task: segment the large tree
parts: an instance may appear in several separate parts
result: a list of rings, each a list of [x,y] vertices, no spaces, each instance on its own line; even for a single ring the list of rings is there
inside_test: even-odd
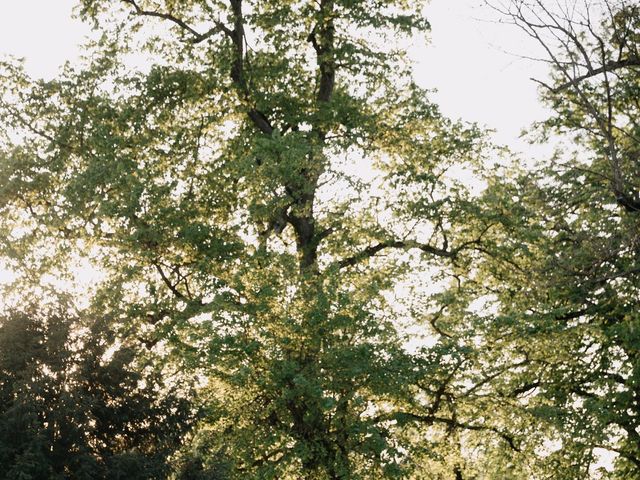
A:
[[[469,359],[471,339],[442,331],[430,314],[429,293],[445,273],[463,271],[496,219],[481,214],[461,172],[479,169],[486,145],[478,129],[445,119],[413,80],[406,48],[428,29],[420,2],[325,0],[313,1],[83,0],[79,11],[104,34],[87,48],[86,61],[48,82],[30,80],[14,62],[4,65],[1,111],[6,130],[21,141],[6,142],[0,169],[0,194],[6,256],[18,268],[61,271],[67,258],[91,252],[109,277],[95,294],[91,308],[122,319],[121,335],[141,341],[154,353],[198,379],[208,415],[195,439],[198,455],[223,455],[231,461],[231,478],[371,478],[406,477],[460,478],[463,469],[457,433],[484,434],[490,443],[518,449],[500,422],[486,423],[472,406],[455,407],[450,389],[462,389],[465,379],[453,380]],[[419,331],[422,337],[410,344],[407,333]]]

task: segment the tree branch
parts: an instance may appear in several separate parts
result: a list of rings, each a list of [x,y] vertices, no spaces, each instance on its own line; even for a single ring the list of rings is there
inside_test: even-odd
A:
[[[615,61],[611,61],[595,69],[589,69],[588,72],[578,76],[571,80],[557,86],[552,87],[538,80],[534,79],[533,80],[541,84],[550,90],[551,92],[556,94],[568,89],[582,82],[591,78],[607,72],[611,72],[625,68],[640,67],[640,58],[629,58],[623,60]]]
[[[193,36],[192,43],[197,44],[220,32],[224,32],[227,36],[231,36],[233,32],[220,21],[216,21],[214,27],[203,33],[199,32],[189,25],[183,20],[168,13],[154,11],[142,9],[138,4],[136,0],[121,0],[133,7],[137,15],[144,16],[154,17],[169,21],[176,25]]]
[[[183,20],[171,14],[141,8],[136,0],[121,0],[133,7],[136,15],[159,18],[170,22],[178,26],[192,36],[191,43],[198,44],[220,32],[224,33],[233,43],[235,51],[234,63],[231,72],[231,77],[235,85],[239,89],[244,100],[249,100],[251,96],[244,75],[244,30],[241,0],[230,0],[234,19],[234,29],[229,28],[220,21],[214,21],[215,26],[202,34]],[[268,135],[272,134],[274,129],[264,114],[254,107],[250,108],[247,114],[256,127],[262,132]]]
[[[162,280],[169,289],[178,299],[185,300],[187,299],[185,295],[177,289],[177,286],[173,284],[157,261],[152,261],[153,265],[158,272]]]
[[[418,249],[425,253],[430,254],[434,256],[453,259],[457,257],[459,253],[472,245],[478,244],[480,240],[476,239],[471,241],[465,242],[451,251],[445,248],[440,248],[427,244],[423,244],[413,241],[391,240],[383,242],[367,247],[360,252],[352,256],[337,262],[338,268],[342,268],[356,265],[362,261],[370,258],[382,251],[388,249],[402,249],[406,250],[413,249]]]
[[[422,423],[430,426],[436,424],[442,424],[447,426],[452,429],[460,429],[474,431],[488,431],[496,434],[506,442],[513,451],[520,453],[521,449],[517,444],[515,438],[511,435],[501,430],[496,427],[466,423],[457,421],[458,420],[432,415],[421,415],[408,412],[396,412],[388,416],[377,417],[375,420],[379,421],[386,420],[395,420],[404,423],[411,421]]]
[[[333,0],[320,0],[321,25],[316,24],[308,39],[312,44],[316,53],[320,74],[317,97],[319,102],[329,102],[333,94],[335,83],[335,69],[333,59],[333,53],[335,33],[335,28],[333,18],[331,18],[333,7]]]

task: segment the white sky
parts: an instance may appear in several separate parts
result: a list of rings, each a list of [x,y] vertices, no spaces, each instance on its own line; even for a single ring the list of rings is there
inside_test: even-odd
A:
[[[90,28],[79,21],[71,19],[72,9],[75,4],[75,0],[0,0],[0,55],[9,54],[26,58],[28,70],[33,76],[49,78],[55,75],[60,65],[67,59],[74,59],[78,53],[77,45],[81,42],[84,36],[90,32]]]
[[[545,118],[545,111],[538,102],[536,86],[529,77],[545,77],[545,66],[517,58],[514,54],[529,53],[531,49],[524,34],[510,27],[486,21],[496,16],[479,0],[433,0],[427,10],[427,16],[432,25],[431,44],[426,48],[419,46],[414,49],[414,57],[418,62],[416,73],[421,85],[438,90],[434,98],[448,116],[474,121],[496,130],[496,140],[521,151],[529,148],[517,138],[522,129],[535,120]],[[26,58],[28,72],[37,77],[52,77],[65,60],[78,57],[77,46],[90,31],[89,27],[70,17],[75,0],[0,0],[0,55],[9,54]]]
[[[427,10],[427,17],[432,26],[431,43],[415,57],[419,62],[416,74],[423,86],[436,88],[438,92],[434,99],[446,114],[453,117],[476,122],[496,130],[496,140],[517,150],[533,151],[526,143],[518,140],[521,131],[535,121],[545,119],[549,114],[539,102],[537,88],[531,77],[546,78],[548,65],[521,58],[521,55],[540,56],[539,48],[521,31],[515,27],[496,23],[497,15],[480,0],[432,0]]]

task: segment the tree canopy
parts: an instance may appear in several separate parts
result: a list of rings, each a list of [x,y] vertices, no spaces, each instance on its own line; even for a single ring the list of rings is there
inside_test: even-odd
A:
[[[500,147],[479,126],[447,118],[415,82],[408,49],[430,30],[421,1],[273,0],[81,0],[77,12],[99,32],[79,64],[69,65],[52,81],[31,79],[16,60],[0,63],[0,119],[5,133],[0,150],[0,256],[19,276],[13,288],[40,300],[13,308],[0,321],[0,431],[0,460],[9,478],[336,479],[634,478],[640,474],[638,196],[640,8],[633,2],[614,0],[586,5],[515,1],[486,6],[539,43],[550,67],[550,80],[540,80],[541,98],[555,113],[530,133],[535,141],[563,140],[568,147],[532,166]],[[69,276],[77,259],[88,259],[105,277],[91,288],[86,306],[48,299],[43,280]],[[602,451],[616,456],[612,469],[597,469]]]

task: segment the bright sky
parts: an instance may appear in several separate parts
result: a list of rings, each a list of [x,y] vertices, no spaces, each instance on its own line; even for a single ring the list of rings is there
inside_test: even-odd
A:
[[[28,71],[35,76],[48,78],[54,76],[60,65],[67,59],[74,59],[78,53],[77,45],[81,42],[84,36],[90,32],[90,28],[79,21],[71,19],[74,4],[76,0],[0,0],[2,11],[0,18],[0,55],[9,54],[26,58]]]
[[[420,62],[416,74],[423,85],[438,89],[435,99],[447,115],[469,121],[477,122],[496,130],[495,140],[520,151],[531,151],[531,147],[518,139],[522,129],[529,126],[533,122],[548,117],[548,113],[539,102],[537,87],[530,77],[546,78],[548,65],[522,58],[523,55],[540,56],[539,47],[517,28],[496,22],[497,16],[482,0],[433,0],[427,10],[427,17],[432,26],[431,43],[414,57]]]

